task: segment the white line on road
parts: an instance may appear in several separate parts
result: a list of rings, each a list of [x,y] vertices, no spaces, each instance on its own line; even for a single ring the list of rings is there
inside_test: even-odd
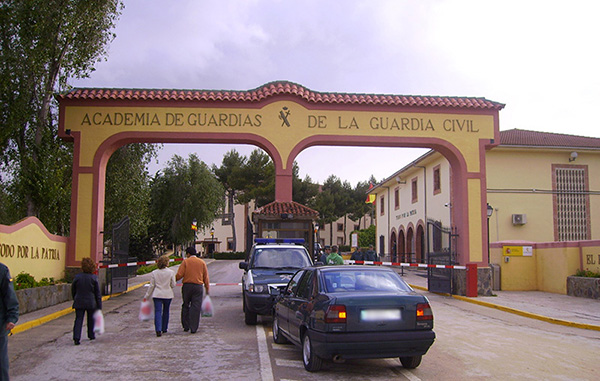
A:
[[[281,344],[277,345],[273,345],[273,349],[276,350],[280,351],[299,352],[299,349],[296,347],[292,345],[284,345]]]
[[[275,362],[277,366],[280,366],[298,368],[302,368],[304,367],[302,363],[298,360],[294,360],[278,359],[276,357]]]
[[[274,379],[272,370],[271,363],[263,325],[256,325],[256,331],[260,364],[261,379],[264,381],[271,381]]]

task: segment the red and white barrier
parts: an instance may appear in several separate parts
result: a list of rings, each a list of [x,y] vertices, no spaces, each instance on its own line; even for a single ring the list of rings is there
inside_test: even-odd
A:
[[[454,265],[437,265],[431,264],[409,263],[393,262],[371,261],[344,260],[344,264],[371,265],[380,265],[402,267],[412,267],[427,268],[450,269],[466,269],[466,266]]]
[[[125,267],[143,265],[151,265],[156,263],[155,259],[150,261],[131,262],[125,263],[113,264],[103,265],[99,265],[98,268],[110,268]],[[179,261],[179,262],[183,261],[183,258],[177,258],[173,259],[170,259],[169,262],[172,262]]]

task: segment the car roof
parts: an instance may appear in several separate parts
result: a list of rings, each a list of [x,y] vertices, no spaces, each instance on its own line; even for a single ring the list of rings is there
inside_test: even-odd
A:
[[[379,271],[388,272],[393,270],[387,267],[367,265],[336,265],[334,266],[314,266],[311,268],[318,269],[324,272],[337,271],[335,272],[344,271],[355,271],[366,270]]]
[[[253,247],[262,249],[269,248],[296,248],[307,249],[302,245],[292,244],[288,244],[276,243],[278,244],[272,243],[274,244],[258,244]]]

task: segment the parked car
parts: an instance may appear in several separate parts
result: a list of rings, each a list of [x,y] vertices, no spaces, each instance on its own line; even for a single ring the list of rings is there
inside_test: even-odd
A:
[[[323,360],[339,360],[364,358],[385,358],[398,357],[405,368],[416,368],[435,340],[433,328],[433,313],[427,298],[417,293],[392,269],[384,267],[362,266],[321,266],[304,268],[296,273],[276,301],[272,328],[274,342],[280,344],[290,341],[301,348],[304,366],[307,371],[319,371]]]
[[[312,265],[311,256],[303,245],[305,239],[271,239],[257,238],[249,254],[248,261],[239,263],[239,268],[244,270],[242,281],[242,290],[243,308],[246,325],[256,325],[258,315],[266,315],[271,316],[275,298],[287,285],[292,276],[301,268]]]

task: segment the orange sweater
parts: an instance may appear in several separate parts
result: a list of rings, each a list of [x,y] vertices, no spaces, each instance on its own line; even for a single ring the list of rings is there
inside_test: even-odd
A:
[[[205,285],[207,295],[209,291],[209,277],[206,263],[201,259],[195,256],[190,256],[189,258],[185,259],[179,267],[176,276],[176,280],[179,280],[183,278],[183,283],[189,283]]]

